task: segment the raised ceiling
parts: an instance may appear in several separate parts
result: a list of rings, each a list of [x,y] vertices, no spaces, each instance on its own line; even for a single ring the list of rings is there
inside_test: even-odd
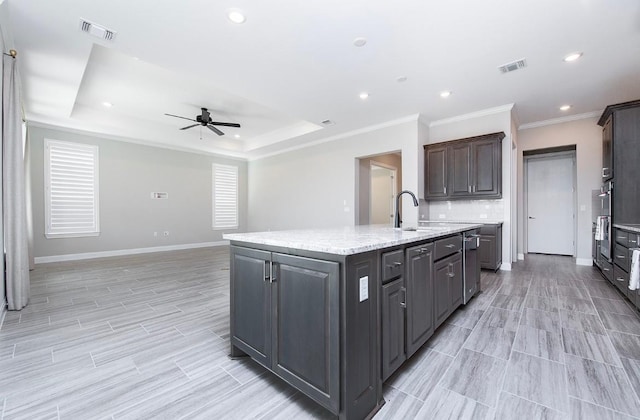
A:
[[[640,98],[640,3],[636,0],[445,1],[409,0],[240,1],[74,0],[6,0],[3,11],[8,14],[10,44],[17,49],[26,118],[33,123],[83,130],[105,136],[201,152],[252,157],[416,115],[429,122],[512,103],[516,105],[518,123],[524,124],[598,111],[611,104]],[[208,107],[214,119],[242,123],[242,129],[226,128],[223,138],[198,127],[183,131],[177,130],[188,122],[165,116],[164,112],[195,118],[201,107]],[[112,42],[99,39],[80,31],[80,18],[103,26],[115,32]],[[525,57],[527,67],[504,75],[497,67]],[[226,16],[231,8],[240,9],[246,16],[245,24],[233,24]],[[581,59],[567,64],[562,58],[573,51],[583,52]],[[363,47],[353,45],[358,36],[367,39]],[[572,106],[567,112],[558,110],[564,103]],[[453,92],[447,99],[439,95],[444,90]],[[364,91],[370,95],[365,101],[358,96]],[[104,101],[114,103],[110,109],[103,106]]]

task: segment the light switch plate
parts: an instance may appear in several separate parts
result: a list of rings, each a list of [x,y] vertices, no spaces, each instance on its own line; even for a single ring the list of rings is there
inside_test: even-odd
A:
[[[368,299],[369,296],[368,291],[369,276],[364,276],[359,279],[359,301],[362,302]]]

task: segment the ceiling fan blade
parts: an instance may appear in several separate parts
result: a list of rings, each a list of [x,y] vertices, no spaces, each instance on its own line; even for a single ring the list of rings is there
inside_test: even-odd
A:
[[[191,121],[196,121],[196,120],[189,118],[176,115],[166,113],[163,115],[170,116],[183,119]]]
[[[194,125],[185,126],[187,127],[180,128],[180,130],[184,130],[197,126],[202,124],[192,124]]]
[[[207,124],[207,128],[214,132],[220,136],[224,135],[224,133],[218,129],[212,126],[208,125]]]
[[[239,128],[241,127],[240,124],[235,123],[219,122],[211,121],[213,122],[209,122],[209,124],[214,125],[232,127]]]

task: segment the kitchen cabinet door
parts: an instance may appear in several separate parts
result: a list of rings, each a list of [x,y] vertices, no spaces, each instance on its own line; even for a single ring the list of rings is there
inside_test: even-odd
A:
[[[433,269],[434,244],[430,243],[408,248],[406,252],[407,263],[406,286],[406,309],[407,313],[406,334],[406,346],[407,358],[414,354],[431,336],[435,330],[433,304],[434,300]]]
[[[452,275],[450,277],[450,287],[451,295],[450,299],[451,305],[451,312],[455,311],[463,302],[464,289],[462,256],[461,252],[449,258],[449,262]]]
[[[610,115],[606,121],[603,127],[602,144],[602,181],[604,182],[609,180],[613,178],[613,115]]]
[[[448,166],[447,155],[447,148],[445,145],[440,147],[430,147],[425,149],[425,198],[442,198],[447,197],[447,189],[448,177],[447,170]]]
[[[474,196],[501,197],[501,181],[502,177],[501,170],[501,141],[489,140],[487,141],[477,141],[472,143],[472,166],[473,172],[471,177],[472,179],[471,194]]]
[[[450,314],[451,300],[451,294],[449,276],[449,262],[448,257],[444,259],[434,263],[434,268],[433,272],[434,280],[434,315],[435,329],[442,324]]]
[[[271,327],[272,302],[270,276],[270,252],[258,250],[232,246],[230,273],[232,281],[230,286],[231,302],[231,332],[232,356],[242,355],[232,347],[236,347],[266,367],[270,367],[272,354]]]
[[[401,278],[390,283],[382,285],[382,315],[382,381],[385,381],[392,374],[403,364],[407,357],[405,351],[405,317],[406,295],[404,285],[404,279]]]
[[[459,143],[451,145],[450,149],[450,156],[451,156],[449,165],[450,171],[450,196],[467,196],[471,194],[473,182],[472,177],[472,147],[471,143]]]
[[[272,253],[272,260],[274,268],[273,291],[274,319],[273,330],[273,369],[275,373],[325,406],[336,411],[339,407],[339,280],[339,263],[275,253]]]

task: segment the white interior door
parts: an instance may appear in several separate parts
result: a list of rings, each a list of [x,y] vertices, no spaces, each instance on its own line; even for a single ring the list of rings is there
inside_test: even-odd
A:
[[[371,185],[370,220],[370,224],[393,224],[394,220],[395,202],[394,203],[395,191],[395,174],[396,170],[371,164],[371,178],[370,187]]]
[[[571,155],[556,156],[527,159],[527,252],[536,253],[566,255],[574,255],[574,217],[575,213],[574,182],[575,171],[574,166],[575,158]]]

